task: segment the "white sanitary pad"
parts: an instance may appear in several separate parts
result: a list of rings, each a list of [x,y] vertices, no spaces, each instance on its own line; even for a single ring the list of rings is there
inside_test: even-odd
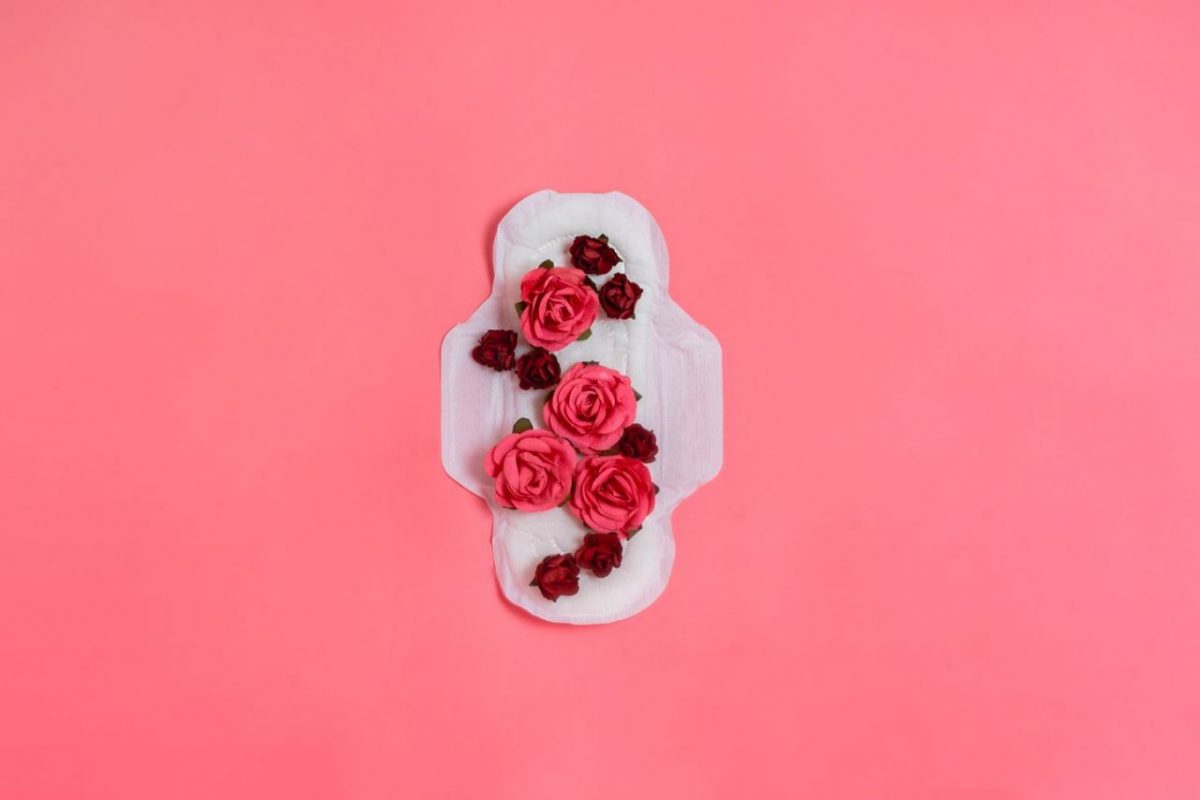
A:
[[[447,473],[470,491],[484,498],[493,512],[492,546],[497,577],[508,600],[538,617],[555,622],[587,624],[612,622],[637,613],[654,601],[667,584],[675,554],[670,515],[680,501],[719,472],[722,458],[722,389],[720,345],[711,333],[688,316],[668,295],[668,256],[661,230],[646,209],[625,194],[561,194],[544,190],[522,199],[500,222],[494,245],[494,282],[491,296],[467,320],[449,331],[442,347],[442,460]],[[571,264],[567,250],[576,235],[605,235],[623,260],[609,276],[597,276],[598,284],[622,270],[644,289],[633,320],[611,320],[600,314],[588,340],[575,342],[557,353],[563,372],[578,361],[595,361],[627,374],[642,397],[638,404],[637,422],[656,432],[660,453],[648,469],[660,489],[655,508],[640,532],[626,543],[622,565],[602,580],[582,572],[579,593],[550,602],[530,585],[536,566],[545,556],[575,551],[585,533],[582,524],[563,508],[534,514],[500,508],[493,497],[493,482],[484,469],[484,456],[524,416],[543,429],[542,407],[547,391],[519,390],[515,375],[486,369],[472,360],[471,351],[484,331],[500,328],[520,331],[516,310],[521,277],[547,259],[562,267]],[[528,348],[522,337],[518,353]]]

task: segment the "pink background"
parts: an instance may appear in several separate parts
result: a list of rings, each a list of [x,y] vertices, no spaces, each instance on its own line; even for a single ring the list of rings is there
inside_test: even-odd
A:
[[[0,6],[0,788],[3,798],[790,797],[817,798],[1194,798],[1200,795],[1200,190],[1200,14],[1191,3],[914,3],[904,10],[842,4],[482,3],[454,8],[387,3],[6,3]],[[726,373],[726,468],[675,514],[679,554],[670,588],[645,614],[615,626],[575,630],[536,622],[504,604],[492,577],[487,509],[443,474],[438,461],[439,338],[487,295],[493,226],[516,199],[545,188],[628,191],[656,214],[672,249],[674,296],[723,341]]]

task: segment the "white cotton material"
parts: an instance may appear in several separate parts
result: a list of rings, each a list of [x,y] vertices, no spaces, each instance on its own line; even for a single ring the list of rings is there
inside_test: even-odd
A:
[[[650,605],[666,588],[675,555],[670,513],[685,497],[717,474],[722,462],[722,388],[721,353],[718,341],[668,296],[668,255],[661,229],[643,206],[623,193],[562,194],[546,190],[532,194],[516,204],[500,222],[494,244],[494,281],[491,296],[464,322],[449,331],[442,346],[442,461],[448,475],[487,502],[493,514],[492,546],[497,577],[506,599],[537,617],[554,622],[578,624],[608,623],[629,617]],[[473,361],[470,352],[487,329],[511,329],[519,332],[518,355],[528,350],[514,305],[520,300],[520,278],[549,258],[557,266],[570,266],[569,247],[576,235],[606,236],[622,260],[608,275],[593,277],[598,285],[621,271],[644,289],[632,320],[609,320],[601,309],[588,340],[574,342],[556,353],[563,372],[579,361],[593,361],[627,374],[640,395],[636,421],[655,432],[660,452],[648,469],[660,488],[655,508],[640,532],[626,543],[621,566],[601,580],[581,570],[579,593],[550,602],[531,583],[537,564],[546,556],[574,551],[583,539],[585,527],[563,507],[544,512],[523,512],[501,508],[494,498],[493,481],[484,470],[485,455],[524,416],[540,429],[545,428],[542,409],[548,390],[520,390],[515,373],[490,370]]]

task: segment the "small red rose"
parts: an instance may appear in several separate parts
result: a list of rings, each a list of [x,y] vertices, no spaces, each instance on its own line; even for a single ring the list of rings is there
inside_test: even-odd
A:
[[[537,566],[531,586],[536,586],[545,598],[555,603],[560,596],[568,596],[576,594],[579,588],[578,578],[580,570],[573,554],[561,554],[546,557]]]
[[[613,248],[608,245],[607,237],[603,236],[596,238],[583,235],[575,237],[569,250],[572,264],[586,273],[597,275],[607,274],[621,260]]]
[[[513,370],[515,363],[515,350],[517,343],[517,334],[510,330],[489,330],[481,338],[478,345],[472,350],[472,357],[477,363],[498,371],[504,371]]]
[[[604,533],[587,533],[581,545],[574,554],[580,568],[590,571],[596,578],[603,578],[610,574],[613,569],[620,567],[623,549],[620,535],[612,532]]]
[[[555,386],[559,382],[561,375],[561,369],[557,356],[545,349],[540,347],[536,347],[531,350],[516,360],[516,371],[521,389],[545,389]]]
[[[631,281],[623,274],[616,274],[599,289],[599,301],[607,316],[616,319],[628,319],[633,318],[636,305],[643,292],[642,288],[636,283]]]
[[[655,433],[639,424],[635,423],[626,428],[617,446],[618,451],[622,454],[645,463],[652,463],[655,459],[658,452],[656,437]]]

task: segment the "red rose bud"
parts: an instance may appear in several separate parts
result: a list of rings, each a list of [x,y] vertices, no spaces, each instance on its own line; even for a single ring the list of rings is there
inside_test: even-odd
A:
[[[561,375],[560,365],[556,356],[542,347],[536,347],[531,350],[516,360],[516,371],[521,389],[545,389],[555,386],[559,382]]]
[[[538,565],[531,586],[536,586],[545,598],[555,603],[560,596],[569,596],[578,593],[579,567],[573,554],[561,554],[546,557]]]
[[[643,291],[639,285],[631,281],[623,274],[616,274],[599,289],[599,301],[607,316],[616,319],[628,319],[633,317],[636,305]]]
[[[586,273],[598,275],[607,274],[621,259],[612,248],[608,245],[606,237],[595,238],[581,235],[575,238],[569,250],[572,264]]]
[[[517,343],[517,334],[510,330],[489,330],[479,341],[478,345],[472,350],[472,358],[480,364],[498,371],[504,371],[513,370],[515,363],[515,350]]]
[[[639,424],[635,423],[625,429],[617,446],[618,451],[624,455],[649,464],[654,461],[658,452],[656,436],[653,432]]]
[[[620,536],[616,533],[586,533],[583,542],[574,555],[580,568],[590,571],[596,578],[603,578],[610,574],[613,569],[618,568],[621,564],[623,549]]]

